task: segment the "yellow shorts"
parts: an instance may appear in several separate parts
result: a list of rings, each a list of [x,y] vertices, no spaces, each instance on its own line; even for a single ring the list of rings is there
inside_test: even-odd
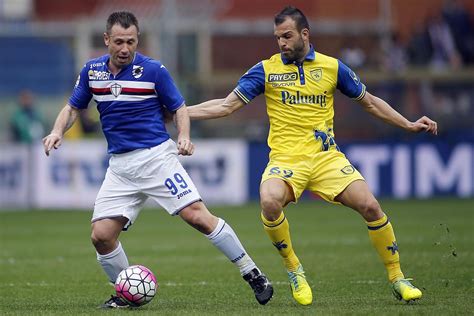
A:
[[[351,183],[356,180],[365,180],[359,172],[349,161],[343,153],[335,150],[330,150],[318,153],[312,157],[291,155],[279,155],[271,158],[262,176],[261,183],[271,178],[279,178],[286,182],[292,187],[296,203],[305,189],[317,194],[325,200],[332,203],[339,204],[339,202],[335,202],[334,198],[342,192]]]

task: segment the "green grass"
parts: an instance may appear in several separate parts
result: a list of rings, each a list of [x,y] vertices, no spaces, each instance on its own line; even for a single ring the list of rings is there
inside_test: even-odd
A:
[[[103,311],[96,308],[113,292],[95,259],[95,252],[90,243],[90,212],[59,211],[0,212],[0,315],[89,315],[119,313],[123,315],[211,315],[338,315],[342,314],[379,315],[407,314],[426,315],[454,315],[471,314],[474,310],[474,200],[441,199],[425,201],[381,201],[393,223],[400,248],[403,269],[425,293],[421,301],[408,305],[395,300],[386,281],[385,271],[369,241],[364,223],[356,213],[345,208],[320,202],[307,202],[290,206],[286,213],[290,221],[294,246],[303,264],[313,289],[315,301],[310,307],[299,307],[293,302],[281,260],[262,229],[257,204],[228,208],[212,208],[213,212],[231,224],[250,254],[275,284],[275,296],[267,306],[260,306],[234,266],[230,263],[200,234],[185,224],[177,217],[171,217],[161,210],[145,210],[127,233],[122,234],[121,239],[131,264],[144,264],[156,273],[160,286],[157,296],[150,304],[137,310]]]

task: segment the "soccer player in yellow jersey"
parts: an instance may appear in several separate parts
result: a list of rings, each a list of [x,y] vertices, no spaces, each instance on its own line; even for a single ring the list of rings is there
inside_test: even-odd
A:
[[[392,226],[362,176],[351,164],[336,144],[333,131],[334,93],[337,89],[347,96],[358,101],[366,111],[388,123],[411,132],[428,132],[437,135],[437,123],[425,116],[414,122],[409,121],[383,100],[367,92],[365,86],[354,72],[338,60],[315,51],[309,40],[309,27],[306,17],[298,8],[286,7],[274,18],[274,33],[281,52],[258,63],[242,76],[236,88],[224,99],[215,99],[190,107],[188,111],[191,119],[208,119],[226,116],[243,107],[258,95],[264,93],[270,122],[268,143],[271,150],[268,164],[262,176],[260,190],[263,226],[274,246],[278,249],[287,270],[294,299],[301,305],[312,304],[312,291],[306,280],[303,268],[292,246],[288,221],[282,210],[289,202],[296,202],[305,189],[312,191],[327,201],[347,206],[357,211],[366,221],[370,238],[385,266],[395,296],[400,300],[409,301],[419,299],[422,295],[421,291],[410,283],[401,271],[397,244]]]

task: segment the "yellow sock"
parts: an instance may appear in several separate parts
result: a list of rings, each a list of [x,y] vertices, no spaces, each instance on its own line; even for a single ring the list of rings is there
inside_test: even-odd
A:
[[[278,250],[283,259],[285,267],[289,271],[296,271],[300,264],[299,260],[295,254],[292,245],[290,236],[289,225],[288,221],[285,216],[283,211],[280,216],[277,220],[273,221],[267,220],[261,213],[261,217],[265,231],[271,240],[273,244]]]
[[[381,219],[371,222],[367,222],[369,236],[373,244],[384,264],[387,270],[389,281],[392,282],[404,277],[400,267],[398,248],[392,226],[385,214]]]

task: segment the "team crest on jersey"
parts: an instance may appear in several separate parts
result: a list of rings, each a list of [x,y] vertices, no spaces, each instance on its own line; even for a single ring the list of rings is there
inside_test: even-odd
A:
[[[322,77],[322,69],[320,68],[316,68],[318,69],[311,70],[310,73],[311,77],[316,81],[319,81]]]
[[[112,94],[113,95],[117,98],[121,93],[122,89],[122,86],[116,83],[114,83],[110,86],[110,90]]]
[[[341,169],[341,173],[342,172],[347,175],[352,174],[356,171],[355,170],[353,166],[352,165],[348,165]]]
[[[137,79],[141,77],[143,74],[143,70],[145,69],[141,66],[133,65],[133,68],[132,73],[133,77]]]

